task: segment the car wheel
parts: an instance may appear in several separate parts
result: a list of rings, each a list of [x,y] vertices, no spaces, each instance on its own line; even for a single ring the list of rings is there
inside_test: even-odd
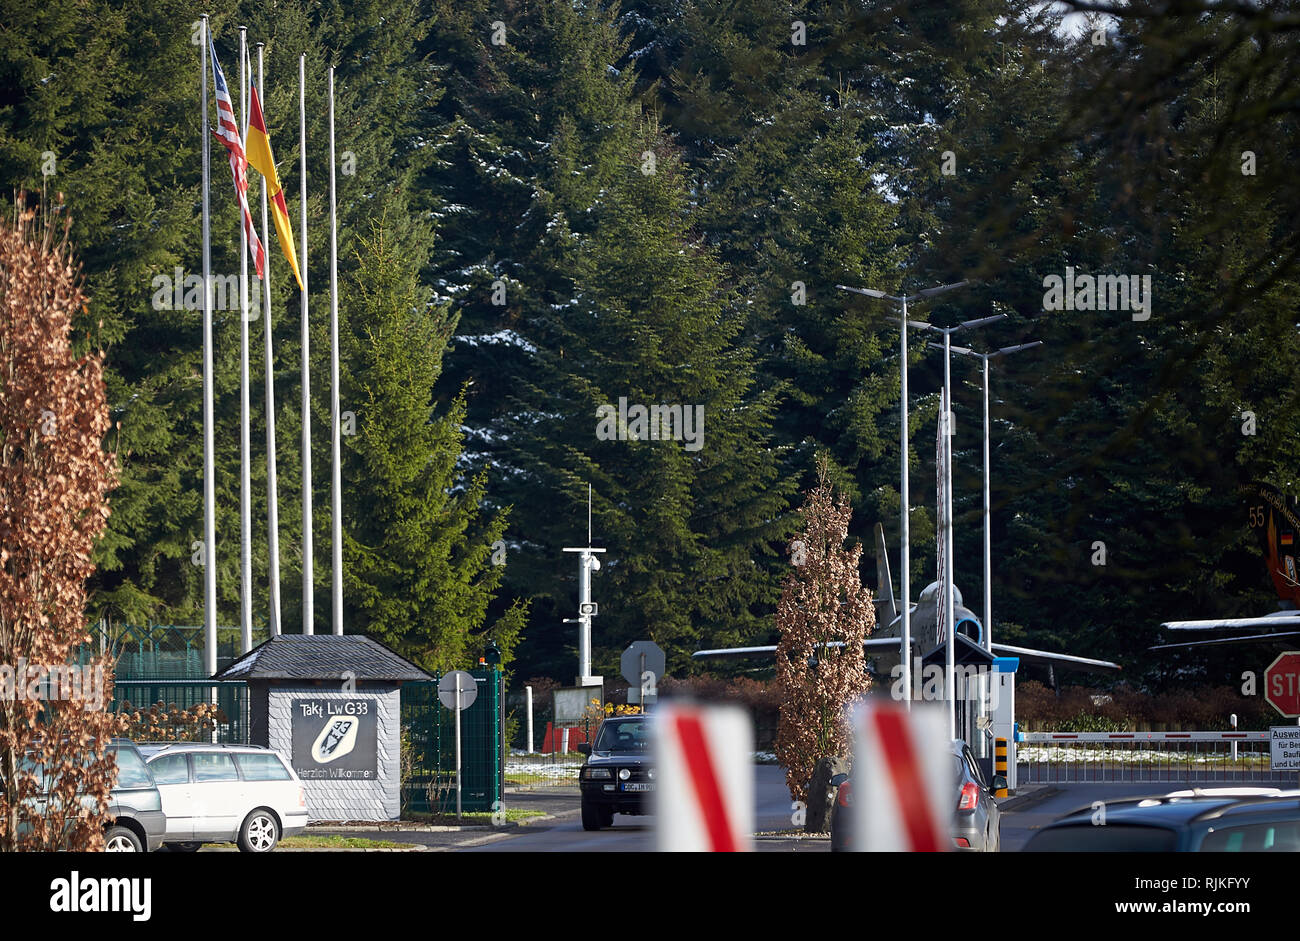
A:
[[[272,851],[279,842],[279,826],[273,813],[265,808],[258,808],[249,814],[242,825],[238,840],[238,848],[244,852],[264,853]]]
[[[602,810],[601,821],[603,827],[611,827],[613,823],[614,811],[612,808],[605,808]]]
[[[581,807],[583,829],[589,831],[595,831],[612,824],[612,813],[594,804],[583,801]]]
[[[168,850],[172,852],[181,852],[188,853],[197,852],[201,847],[203,843],[194,841],[187,841],[185,842],[178,842],[165,844]]]
[[[120,825],[113,825],[105,832],[105,852],[143,852],[144,848],[138,836],[128,828]]]

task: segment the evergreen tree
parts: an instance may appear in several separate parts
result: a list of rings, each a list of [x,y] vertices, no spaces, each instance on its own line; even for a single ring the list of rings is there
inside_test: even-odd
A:
[[[552,317],[538,351],[545,364],[542,382],[525,388],[512,409],[510,460],[525,487],[552,495],[546,503],[516,504],[516,528],[552,559],[577,536],[588,481],[594,486],[596,532],[610,553],[601,577],[604,601],[596,644],[610,662],[627,642],[649,637],[670,651],[670,669],[682,669],[693,643],[736,643],[767,635],[775,585],[770,573],[775,544],[790,527],[784,514],[794,481],[782,474],[769,436],[776,395],[754,385],[752,356],[736,342],[744,322],[715,256],[691,236],[688,177],[673,151],[648,123],[625,157],[623,169],[592,210],[593,226],[576,257],[574,297]],[[655,440],[649,419],[639,421],[631,406],[678,405],[688,426],[676,425],[677,440]],[[627,427],[620,429],[623,402],[627,405]],[[654,153],[653,172],[647,172],[646,153]]]
[[[380,227],[370,239],[361,241],[360,258],[349,305],[350,343],[349,398],[357,404],[357,435],[349,438],[345,565],[349,629],[367,632],[428,670],[444,670],[465,665],[467,654],[483,645],[472,636],[481,631],[503,568],[492,562],[493,546],[505,531],[506,513],[483,510],[488,476],[480,471],[469,476],[461,466],[465,399],[457,397],[443,415],[431,411],[444,352],[456,322],[446,305],[434,304],[418,281],[418,261],[399,255]],[[518,634],[520,610],[498,640],[508,658]]]

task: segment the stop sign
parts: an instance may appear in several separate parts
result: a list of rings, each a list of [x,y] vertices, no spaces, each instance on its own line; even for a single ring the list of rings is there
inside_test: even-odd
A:
[[[1288,651],[1279,655],[1265,671],[1265,698],[1283,717],[1292,718],[1300,717],[1300,651]]]

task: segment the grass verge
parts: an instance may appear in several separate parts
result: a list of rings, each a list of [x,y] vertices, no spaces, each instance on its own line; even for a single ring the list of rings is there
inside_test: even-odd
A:
[[[412,844],[385,840],[378,840],[337,835],[307,835],[287,837],[281,840],[279,846],[290,849],[309,849],[313,848],[326,849],[386,849],[407,847]]]

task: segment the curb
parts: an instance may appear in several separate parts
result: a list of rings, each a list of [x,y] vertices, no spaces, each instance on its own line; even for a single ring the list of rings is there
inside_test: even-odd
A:
[[[407,825],[379,824],[345,824],[313,823],[309,825],[308,834],[315,833],[327,834],[355,832],[380,833],[494,833],[577,815],[581,811],[571,810],[529,817],[496,825],[490,823],[453,825],[412,824]]]
[[[580,814],[580,810],[568,810],[540,816],[525,818],[515,822],[515,826],[524,827],[545,822],[558,820],[569,817],[574,817]]]
[[[278,846],[274,849],[275,853],[395,853],[428,851],[429,847],[421,844],[413,844],[402,847],[376,847],[372,848],[356,847],[288,847]],[[212,852],[239,852],[237,847],[204,847],[205,851]]]
[[[1053,785],[1044,785],[1029,793],[1018,795],[997,803],[999,811],[1017,811],[1047,799],[1061,793],[1061,789]]]
[[[379,824],[368,825],[362,824],[344,824],[336,825],[325,823],[309,825],[308,832],[331,833],[366,832],[399,833],[483,831],[487,831],[517,825],[513,822],[508,822],[499,827],[487,824],[437,825],[418,824],[403,826],[383,826]]]

